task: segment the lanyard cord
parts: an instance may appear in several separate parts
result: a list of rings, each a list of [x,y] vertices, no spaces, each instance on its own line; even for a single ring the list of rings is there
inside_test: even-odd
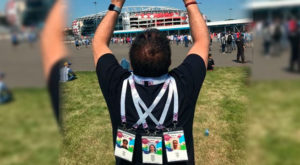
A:
[[[169,77],[169,75],[167,74],[163,75],[159,77],[152,78],[148,77],[144,77],[138,76],[133,74],[133,78],[135,82],[136,83],[141,85],[152,86],[161,84],[165,82]]]
[[[179,106],[178,91],[176,83],[176,81],[172,76],[171,78],[171,86],[173,87],[174,95],[174,105],[173,118],[173,122],[175,127],[178,121],[178,114]]]
[[[172,95],[174,94],[174,101],[173,122],[175,127],[178,120],[178,93],[175,79],[172,77],[168,78],[165,82],[160,92],[150,107],[148,109],[147,107],[140,97],[136,89],[134,82],[133,76],[130,76],[130,77],[124,80],[123,83],[121,97],[121,119],[123,124],[126,124],[125,102],[127,87],[127,83],[129,82],[131,88],[134,105],[140,118],[137,123],[132,126],[136,128],[141,124],[143,123],[143,128],[147,130],[148,126],[146,122],[146,118],[149,116],[152,120],[157,126],[156,128],[158,129],[162,129],[164,128],[163,124],[166,118],[167,113],[172,99]],[[151,112],[153,111],[153,110],[157,105],[165,93],[169,85],[169,89],[167,101],[159,121],[153,116]],[[145,113],[143,113],[140,106],[139,107],[140,104],[145,111]]]
[[[123,124],[124,124],[128,121],[126,121],[125,104],[126,93],[127,89],[128,79],[125,79],[123,82],[121,96],[121,103],[120,107],[121,111],[121,119]]]
[[[170,81],[170,79],[166,80],[161,90],[158,95],[155,99],[152,104],[148,109],[145,104],[140,97],[137,91],[135,86],[133,77],[131,76],[129,79],[129,81],[132,93],[132,97],[133,99],[134,105],[138,113],[140,118],[139,121],[132,127],[137,128],[142,122],[143,124],[144,129],[148,128],[146,121],[147,116],[149,116],[156,125],[160,125],[159,124],[156,118],[151,113],[157,105],[163,96],[167,89],[169,85]],[[143,109],[145,110],[145,114],[143,115],[142,111],[139,105],[139,104],[142,105]]]

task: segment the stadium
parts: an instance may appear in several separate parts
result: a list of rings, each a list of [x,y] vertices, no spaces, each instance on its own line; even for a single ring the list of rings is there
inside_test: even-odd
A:
[[[159,6],[129,6],[123,8],[122,12],[119,16],[115,29],[114,34],[117,35],[129,35],[137,33],[142,31],[146,28],[156,28],[162,31],[165,31],[169,34],[186,34],[190,33],[190,30],[188,22],[188,13],[184,10],[169,7]],[[96,28],[101,21],[107,11],[104,11],[99,13],[91,15],[85,16],[75,19],[72,23],[72,28],[74,36],[93,36],[95,32]],[[210,31],[216,32],[237,31],[245,31],[247,25],[252,21],[248,19],[230,20],[213,22],[210,22],[204,14],[203,16],[206,21]]]
[[[131,6],[127,7],[124,7],[120,15],[116,25],[115,30],[128,30],[144,28],[157,27],[161,27],[179,25],[183,25],[187,24],[187,12],[185,11],[174,8],[155,6]],[[107,11],[105,11],[97,14],[85,16],[77,19],[73,22],[73,30],[74,34],[79,35],[79,34],[84,35],[92,35],[95,31],[95,29],[102,19]]]

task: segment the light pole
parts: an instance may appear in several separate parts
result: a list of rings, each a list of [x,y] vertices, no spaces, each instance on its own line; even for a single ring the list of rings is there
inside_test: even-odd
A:
[[[230,8],[229,9],[229,20],[233,19],[231,18],[232,16],[232,10],[234,9]]]
[[[97,15],[97,1],[95,0],[93,3],[95,7],[95,21],[94,19],[95,29],[94,34],[95,34],[97,27],[97,18],[98,20]]]

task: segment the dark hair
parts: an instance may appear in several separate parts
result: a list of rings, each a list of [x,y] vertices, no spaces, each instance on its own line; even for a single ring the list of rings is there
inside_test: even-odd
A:
[[[213,55],[210,53],[207,55],[210,57]]]
[[[163,33],[156,29],[149,29],[144,32],[138,35],[132,45],[130,49],[130,59],[134,74],[145,77],[157,77],[162,75],[168,73],[168,70],[171,63],[171,50],[168,38]]]
[[[155,145],[151,144],[149,147],[149,152],[152,145],[154,148],[154,152],[156,152],[156,148]]]

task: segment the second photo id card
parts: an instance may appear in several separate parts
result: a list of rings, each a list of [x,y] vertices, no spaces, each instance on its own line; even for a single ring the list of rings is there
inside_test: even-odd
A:
[[[118,129],[116,139],[115,152],[115,156],[119,157],[128,161],[132,162],[133,155],[135,142],[135,135],[120,129]]]
[[[142,145],[143,163],[154,164],[163,164],[163,159],[162,142],[162,137],[156,136],[142,136]]]
[[[188,158],[186,144],[183,130],[178,131],[166,132],[163,133],[165,145],[167,157],[168,162],[189,161],[188,160]]]

